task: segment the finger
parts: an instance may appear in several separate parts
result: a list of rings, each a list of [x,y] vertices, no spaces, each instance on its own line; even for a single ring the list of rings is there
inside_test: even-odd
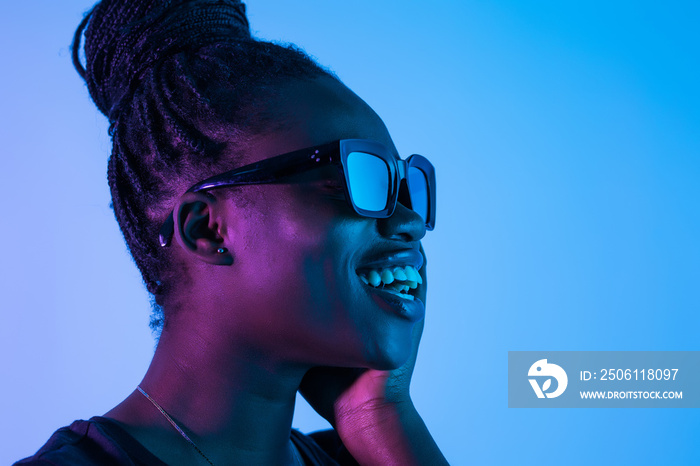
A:
[[[366,369],[358,368],[348,368],[319,366],[311,369],[305,374],[300,385],[299,390],[301,394],[318,413],[335,426],[335,422],[333,409],[334,403],[341,395]]]

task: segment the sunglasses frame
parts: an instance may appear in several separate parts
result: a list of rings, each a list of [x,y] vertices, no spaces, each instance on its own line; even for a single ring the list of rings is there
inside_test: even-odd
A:
[[[397,157],[384,145],[376,141],[360,139],[343,139],[329,143],[298,150],[266,159],[210,177],[192,186],[186,192],[199,192],[218,188],[243,185],[276,183],[288,177],[328,164],[335,164],[343,175],[345,198],[359,216],[374,218],[388,218],[393,214],[399,195],[401,183],[405,180],[410,194],[409,179],[407,175],[409,168],[416,167],[425,174],[428,188],[428,206],[426,229],[433,230],[435,224],[436,186],[434,166],[423,156],[414,154],[404,160]],[[353,200],[349,190],[350,182],[346,168],[348,155],[353,152],[364,152],[377,156],[385,162],[389,172],[389,194],[385,208],[380,211],[369,211],[358,207]],[[172,211],[159,231],[159,242],[162,247],[168,246],[174,233],[173,211]]]

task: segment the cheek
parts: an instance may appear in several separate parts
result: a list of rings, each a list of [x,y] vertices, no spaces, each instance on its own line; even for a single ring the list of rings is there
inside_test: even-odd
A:
[[[278,247],[287,250],[295,250],[300,253],[311,252],[316,249],[323,249],[325,244],[331,236],[331,232],[340,215],[337,203],[333,203],[310,191],[297,186],[275,186],[274,194],[267,198],[268,202],[264,206],[265,213],[261,230],[269,233],[276,239]]]
[[[381,361],[396,353],[396,346],[403,348],[403,330],[387,323],[377,305],[370,301],[354,271],[357,254],[367,248],[367,242],[373,240],[373,222],[353,215],[343,202],[309,196],[300,198],[287,190],[275,189],[256,207],[256,212],[240,231],[245,237],[240,266],[244,276],[249,277],[242,292],[256,313],[247,319],[259,344],[271,351],[280,351],[290,358],[322,365],[364,366],[370,361]]]
[[[275,275],[287,281],[305,279],[313,283],[318,281],[317,271],[310,264],[319,264],[328,258],[333,252],[329,246],[331,242],[335,226],[339,219],[338,206],[326,200],[304,193],[292,186],[280,185],[267,185],[253,206],[244,224],[239,225],[239,230],[243,236],[238,243],[243,248],[242,254],[252,268],[257,268],[258,275]]]

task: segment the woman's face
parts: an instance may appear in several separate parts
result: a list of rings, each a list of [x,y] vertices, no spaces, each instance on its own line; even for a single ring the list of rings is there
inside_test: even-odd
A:
[[[400,366],[410,354],[412,328],[424,315],[424,304],[417,298],[412,301],[372,287],[364,282],[359,274],[411,265],[421,268],[420,242],[426,231],[420,215],[399,203],[392,217],[385,219],[364,218],[356,214],[344,199],[341,176],[335,166],[326,166],[289,179],[282,184],[241,186],[229,197],[243,196],[247,202],[226,201],[226,246],[233,256],[233,265],[226,268],[220,303],[231,324],[226,326],[236,340],[285,360],[303,364],[365,367],[388,369]],[[245,152],[247,159],[236,164],[249,163],[298,149],[347,138],[369,139],[381,142],[396,152],[386,127],[372,109],[346,87],[331,78],[325,77],[313,80],[286,84],[268,110],[282,125],[281,129],[254,138]]]

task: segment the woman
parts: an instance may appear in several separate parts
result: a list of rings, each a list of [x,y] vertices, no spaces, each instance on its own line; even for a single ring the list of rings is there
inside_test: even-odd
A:
[[[143,380],[130,396],[104,415],[60,429],[37,454],[20,464],[390,464],[446,464],[411,401],[408,389],[422,329],[426,287],[425,258],[419,241],[435,223],[435,182],[431,164],[419,155],[401,161],[382,121],[365,102],[299,50],[251,39],[244,5],[234,0],[105,0],[97,4],[75,33],[74,60],[98,108],[109,118],[113,145],[108,172],[115,214],[136,263],[156,303],[152,326],[161,333],[154,358]],[[309,437],[291,429],[295,397],[298,390],[335,429]],[[83,30],[85,37],[85,68],[77,58]]]

